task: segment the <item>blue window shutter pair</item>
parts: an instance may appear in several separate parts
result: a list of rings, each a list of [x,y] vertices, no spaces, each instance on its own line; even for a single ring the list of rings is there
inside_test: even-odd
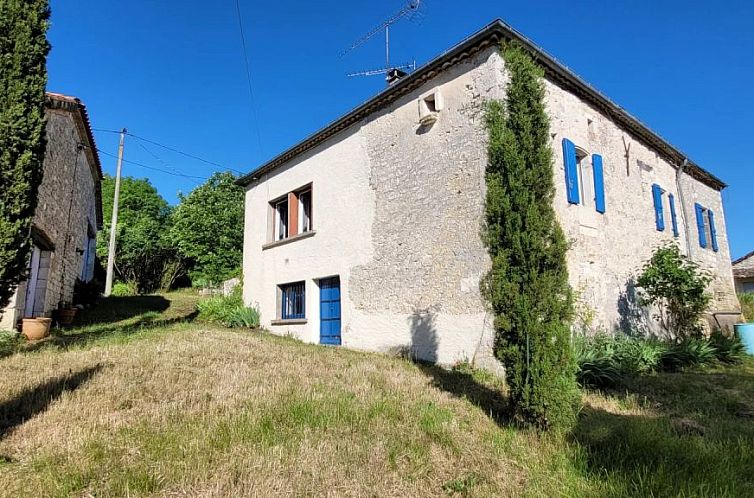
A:
[[[572,204],[580,204],[579,178],[578,174],[577,165],[576,149],[574,143],[565,137],[562,141],[568,202]],[[592,163],[595,198],[595,210],[601,213],[605,213],[606,209],[604,183],[604,172],[602,156],[595,153],[592,157]]]
[[[663,211],[662,200],[662,188],[656,184],[652,184],[652,191],[654,203],[655,215],[656,223],[656,227],[658,231],[664,231],[665,227]]]
[[[705,228],[705,222],[704,217],[706,213],[709,223],[711,244],[713,251],[718,252],[719,248],[715,223],[714,214],[712,210],[706,209],[696,202],[695,206],[700,247],[705,248],[708,246],[707,235]]]
[[[567,198],[569,203],[574,204],[579,204],[580,200],[578,178],[576,151],[574,143],[565,138],[562,141],[565,169],[565,173],[567,192]]]
[[[604,214],[606,210],[605,201],[604,178],[603,164],[601,155],[595,154],[592,157],[592,161],[595,193],[595,207],[597,212]]]
[[[675,238],[679,236],[679,232],[676,212],[674,195],[669,193],[669,200],[671,219],[673,233]]]

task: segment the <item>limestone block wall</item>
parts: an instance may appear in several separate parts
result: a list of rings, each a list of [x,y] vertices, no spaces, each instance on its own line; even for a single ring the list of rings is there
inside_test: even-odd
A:
[[[735,298],[724,212],[720,192],[685,174],[677,174],[677,168],[607,117],[577,97],[548,81],[546,102],[551,121],[552,148],[554,153],[556,194],[554,205],[563,228],[571,244],[568,256],[570,281],[578,296],[577,309],[591,331],[635,328],[657,331],[648,311],[638,308],[633,281],[658,246],[673,240],[714,277],[711,287],[714,297],[712,308],[718,310],[738,309]],[[563,137],[569,139],[590,154],[599,154],[603,157],[606,212],[602,215],[595,210],[591,184],[586,190],[586,203],[579,205],[569,204],[567,199],[562,142]],[[694,206],[697,202],[714,210],[720,251],[699,248]],[[656,230],[652,184],[659,184],[666,192],[663,197],[665,231]],[[674,238],[667,194],[674,194],[680,235]]]
[[[79,252],[86,248],[89,235],[89,226],[97,232],[95,185],[97,174],[94,166],[89,164],[86,155],[78,149],[78,143],[85,143],[85,137],[80,137],[71,114],[64,110],[48,110],[46,127],[47,147],[43,166],[44,170],[43,179],[38,191],[38,204],[35,211],[33,225],[50,239],[55,246],[49,257],[49,268],[44,269],[44,279],[39,283],[45,287],[43,305],[36,301],[35,312],[48,317],[61,301],[71,302],[75,280],[82,272],[83,255]],[[17,289],[16,295],[9,306],[3,313],[0,329],[11,329],[23,313],[25,302],[25,284]]]

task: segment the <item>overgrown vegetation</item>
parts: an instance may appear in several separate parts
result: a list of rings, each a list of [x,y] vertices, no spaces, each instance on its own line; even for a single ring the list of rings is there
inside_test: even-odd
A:
[[[205,322],[214,323],[233,328],[237,327],[256,328],[260,326],[260,318],[258,309],[247,307],[244,303],[238,286],[230,296],[217,296],[200,301],[197,305],[198,313],[197,319]]]
[[[117,236],[115,271],[117,280],[126,285],[119,288],[119,295],[143,294],[169,290],[179,285],[188,286],[187,276],[195,286],[217,285],[226,279],[238,275],[241,261],[243,238],[243,189],[233,183],[236,178],[230,173],[216,173],[204,184],[198,187],[187,196],[180,195],[180,204],[172,209],[147,179],[122,178]],[[106,175],[103,182],[103,204],[105,225],[98,237],[98,257],[105,262],[107,257],[115,178]]]
[[[124,177],[121,179],[118,222],[116,233],[115,275],[119,281],[141,293],[150,293],[163,288],[168,289],[172,282],[165,282],[164,278],[168,273],[169,266],[176,260],[176,252],[165,235],[170,227],[170,207],[149,180]],[[105,175],[102,186],[104,226],[97,239],[97,255],[101,261],[107,261],[110,228],[115,182],[113,177]]]
[[[584,386],[604,388],[624,385],[628,379],[661,371],[679,371],[687,368],[714,365],[719,363],[730,364],[740,364],[746,357],[744,347],[739,338],[725,335],[719,331],[715,331],[709,338],[699,337],[688,337],[676,342],[631,337],[619,335],[615,336],[603,334],[592,337],[580,337],[575,340],[574,348],[578,369],[577,377],[580,384]]]
[[[50,46],[46,38],[46,33],[49,23],[49,9],[47,0],[7,0],[0,3],[0,311],[6,306],[18,283],[24,278],[31,248],[30,235],[31,224],[37,201],[37,191],[42,179],[45,150],[45,88],[47,80],[46,59]]]
[[[742,313],[745,319],[750,322],[754,321],[754,293],[741,293],[737,295],[741,306]]]
[[[483,236],[492,260],[492,268],[482,283],[482,289],[495,315],[495,353],[505,365],[512,412],[516,420],[545,429],[567,430],[575,424],[579,398],[570,343],[570,323],[573,312],[572,295],[568,284],[566,261],[567,244],[552,207],[554,193],[553,170],[548,118],[545,112],[542,71],[519,45],[507,45],[502,51],[510,77],[505,104],[495,101],[489,103],[486,116],[489,138],[487,171],[486,224]]]
[[[230,278],[239,276],[238,271],[241,266],[242,256],[244,216],[244,193],[243,188],[235,184],[235,176],[229,172],[214,174],[209,180],[186,196],[180,195],[180,202],[172,214],[172,224],[170,234],[171,242],[183,259],[194,286],[198,284],[219,284]]]
[[[706,290],[711,278],[701,271],[698,265],[687,256],[681,253],[677,244],[670,243],[657,249],[644,267],[637,280],[637,285],[644,291],[639,304],[654,306],[657,311],[656,318],[670,339],[680,340],[690,337],[698,337],[701,333],[701,318],[711,300],[711,296]]]

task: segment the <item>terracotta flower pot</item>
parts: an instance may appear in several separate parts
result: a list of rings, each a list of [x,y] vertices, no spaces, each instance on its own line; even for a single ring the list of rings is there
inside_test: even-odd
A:
[[[39,318],[24,318],[22,321],[22,333],[28,340],[33,341],[42,339],[49,336],[52,320],[53,319],[41,317]]]
[[[72,323],[77,312],[77,308],[68,308],[64,309],[57,310],[57,316],[59,321],[61,325],[69,325]]]

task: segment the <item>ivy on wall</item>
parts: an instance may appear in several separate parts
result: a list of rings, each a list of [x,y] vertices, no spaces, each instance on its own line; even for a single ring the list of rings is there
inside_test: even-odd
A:
[[[38,187],[42,179],[45,144],[45,87],[47,79],[46,62],[49,46],[46,38],[49,16],[48,0],[9,0],[0,2],[0,92],[0,311],[6,305],[20,280],[24,278],[31,248],[30,229],[35,208]]]
[[[573,298],[568,282],[566,255],[568,245],[556,218],[553,206],[554,188],[552,154],[549,142],[549,121],[545,111],[543,73],[524,49],[515,44],[503,46],[505,66],[510,77],[505,102],[493,101],[488,104],[486,119],[489,139],[486,175],[486,220],[483,235],[493,265],[482,284],[482,290],[494,313],[495,355],[505,366],[513,420],[542,429],[566,431],[575,424],[580,399],[575,377],[576,370],[570,347],[570,324],[573,314]]]

